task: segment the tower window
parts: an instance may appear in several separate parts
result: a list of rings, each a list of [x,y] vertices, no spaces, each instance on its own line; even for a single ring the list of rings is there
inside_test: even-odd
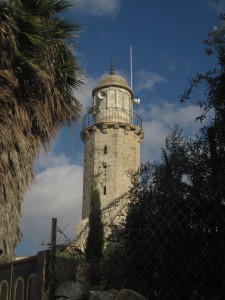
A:
[[[104,149],[104,155],[107,155],[107,146],[105,144]]]
[[[104,186],[104,195],[106,195],[106,186]]]
[[[118,90],[116,90],[116,94],[115,103],[115,108],[118,108]]]

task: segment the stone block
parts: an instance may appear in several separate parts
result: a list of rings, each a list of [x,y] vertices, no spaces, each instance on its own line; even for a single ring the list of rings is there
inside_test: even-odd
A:
[[[115,296],[118,295],[119,292],[116,290],[110,290],[106,291],[95,291],[91,292],[91,296],[90,296],[89,300],[110,300],[115,299]]]
[[[130,289],[123,289],[115,299],[116,300],[146,300],[146,298],[142,295]]]
[[[61,283],[56,289],[55,294],[55,298],[59,299],[76,300],[88,300],[89,298],[90,293],[86,286],[78,282],[63,282],[65,283]]]

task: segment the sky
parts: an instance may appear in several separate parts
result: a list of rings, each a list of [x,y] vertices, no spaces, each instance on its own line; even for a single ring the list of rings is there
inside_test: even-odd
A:
[[[66,13],[64,17],[81,23],[83,28],[79,33],[75,43],[74,52],[87,76],[83,88],[74,92],[83,106],[82,117],[85,113],[87,107],[92,105],[92,91],[103,76],[109,73],[110,64],[113,59],[116,73],[124,77],[131,86],[130,50],[132,46],[132,86],[135,98],[140,97],[141,101],[137,112],[143,120],[144,140],[141,145],[141,163],[152,162],[160,159],[160,152],[166,138],[176,122],[183,130],[184,136],[194,137],[201,125],[195,122],[195,118],[201,113],[195,102],[201,95],[199,88],[193,95],[192,101],[182,105],[179,100],[180,96],[188,86],[188,79],[194,76],[196,72],[205,72],[216,67],[216,59],[206,55],[203,41],[214,27],[220,25],[219,14],[225,12],[225,0],[217,4],[212,0],[107,0],[72,0],[76,6]],[[43,150],[35,162],[36,180],[26,193],[22,209],[22,216],[21,227],[23,235],[22,241],[16,250],[16,255],[33,255],[40,251],[45,250],[46,246],[41,245],[42,241],[46,243],[50,242],[51,224],[51,219],[56,217],[59,227],[69,239],[73,240],[76,235],[76,227],[81,218],[83,178],[83,145],[80,138],[81,120],[75,124],[73,130],[63,127],[48,153]],[[66,239],[58,234],[57,241],[62,244]]]

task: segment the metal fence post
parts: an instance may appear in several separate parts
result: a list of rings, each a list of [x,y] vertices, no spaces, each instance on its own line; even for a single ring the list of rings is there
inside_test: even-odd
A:
[[[47,282],[48,288],[48,293],[47,291],[48,297],[47,295],[48,300],[52,300],[54,299],[55,285],[55,272],[56,254],[56,236],[57,224],[57,220],[56,218],[52,218],[51,237],[50,259],[49,263],[48,280],[48,284]]]

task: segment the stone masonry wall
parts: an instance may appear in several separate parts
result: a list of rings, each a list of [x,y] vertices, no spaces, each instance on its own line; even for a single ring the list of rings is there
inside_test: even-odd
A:
[[[127,192],[131,186],[131,179],[128,173],[129,170],[137,171],[140,166],[140,143],[143,138],[143,131],[138,127],[134,125],[111,123],[99,123],[86,128],[81,134],[84,144],[85,151],[84,156],[84,174],[83,197],[83,218],[87,218],[89,214],[90,189],[92,180],[94,179],[100,193],[101,205],[103,207],[108,205],[113,200]]]

